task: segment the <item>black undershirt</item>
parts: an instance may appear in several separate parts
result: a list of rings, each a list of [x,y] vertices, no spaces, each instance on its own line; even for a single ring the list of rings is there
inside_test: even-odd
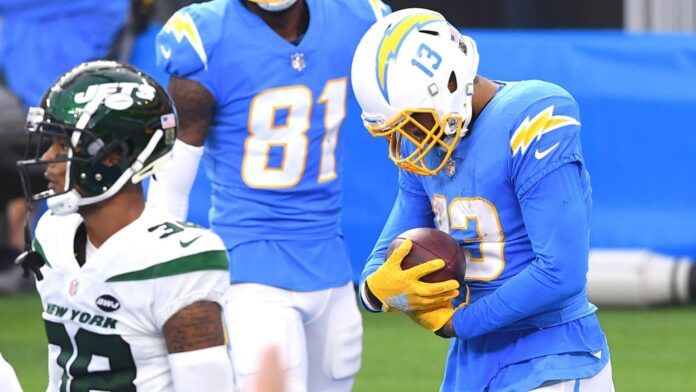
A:
[[[81,223],[78,227],[75,233],[73,246],[74,248],[74,255],[80,267],[82,267],[86,260],[86,246],[87,236],[86,229],[84,223]]]

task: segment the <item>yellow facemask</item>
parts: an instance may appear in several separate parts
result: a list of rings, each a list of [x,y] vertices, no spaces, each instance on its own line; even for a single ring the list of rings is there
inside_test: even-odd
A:
[[[463,120],[458,114],[451,114],[440,119],[435,109],[406,109],[385,124],[374,124],[366,123],[366,128],[375,137],[386,137],[389,141],[389,157],[396,165],[404,170],[421,175],[436,175],[446,164],[457,145],[461,135]],[[402,145],[404,141],[411,144],[416,148],[409,154],[403,157]],[[433,155],[426,161],[427,155],[437,148],[445,153],[436,160]],[[450,130],[448,138],[445,132],[445,128]]]

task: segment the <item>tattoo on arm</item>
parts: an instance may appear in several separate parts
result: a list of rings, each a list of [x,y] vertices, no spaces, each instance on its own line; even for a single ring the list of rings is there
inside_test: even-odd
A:
[[[169,83],[168,90],[173,99],[177,109],[180,124],[178,138],[189,145],[199,146],[203,145],[216,105],[214,97],[206,88],[197,82],[183,78],[171,77]]]
[[[225,344],[225,338],[220,305],[211,301],[198,301],[180,310],[171,317],[165,324],[163,328],[163,332],[169,353],[174,353],[191,351],[223,345]]]

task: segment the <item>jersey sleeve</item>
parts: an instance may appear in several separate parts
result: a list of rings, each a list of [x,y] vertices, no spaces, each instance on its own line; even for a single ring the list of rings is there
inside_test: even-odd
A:
[[[536,101],[527,107],[519,117],[510,138],[511,158],[511,170],[510,175],[517,197],[521,198],[531,187],[547,174],[566,163],[583,161],[580,142],[580,124],[578,107],[572,97],[563,90],[557,87],[559,91]]]
[[[384,263],[387,249],[392,240],[405,231],[413,228],[424,227],[434,227],[434,214],[427,194],[414,175],[400,170],[399,177],[399,190],[393,208],[371,253],[360,277],[360,291],[363,292],[365,279]],[[377,310],[367,304],[363,295],[361,295],[363,306],[368,310],[373,311]]]
[[[209,72],[210,62],[215,54],[215,48],[222,33],[222,22],[224,15],[224,8],[214,5],[220,1],[204,4],[195,4],[177,11],[167,22],[156,37],[156,61],[159,68],[171,76],[188,79],[198,82],[216,96],[216,87],[215,72]]]
[[[466,340],[498,330],[526,318],[557,310],[577,297],[586,297],[585,281],[588,268],[590,193],[588,173],[577,163],[568,163],[552,171],[531,186],[520,202],[524,223],[536,257],[524,270],[508,280],[491,294],[455,312],[453,322],[457,337]]]
[[[214,246],[204,251],[196,252],[162,264],[158,272],[163,276],[155,281],[155,295],[153,303],[155,325],[161,329],[169,318],[183,308],[197,301],[211,301],[220,303],[224,294],[229,286],[229,275],[228,270],[229,262],[226,250],[223,245],[221,239],[210,232],[206,235],[213,237]]]

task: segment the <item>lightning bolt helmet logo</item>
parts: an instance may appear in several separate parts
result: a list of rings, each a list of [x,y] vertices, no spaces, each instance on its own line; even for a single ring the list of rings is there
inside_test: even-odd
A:
[[[437,21],[444,21],[443,17],[438,14],[416,14],[408,16],[391,26],[385,31],[382,39],[378,46],[376,66],[376,75],[381,93],[387,102],[389,102],[387,83],[387,73],[390,62],[395,59],[398,55],[401,45],[410,32],[417,30],[430,23]]]

